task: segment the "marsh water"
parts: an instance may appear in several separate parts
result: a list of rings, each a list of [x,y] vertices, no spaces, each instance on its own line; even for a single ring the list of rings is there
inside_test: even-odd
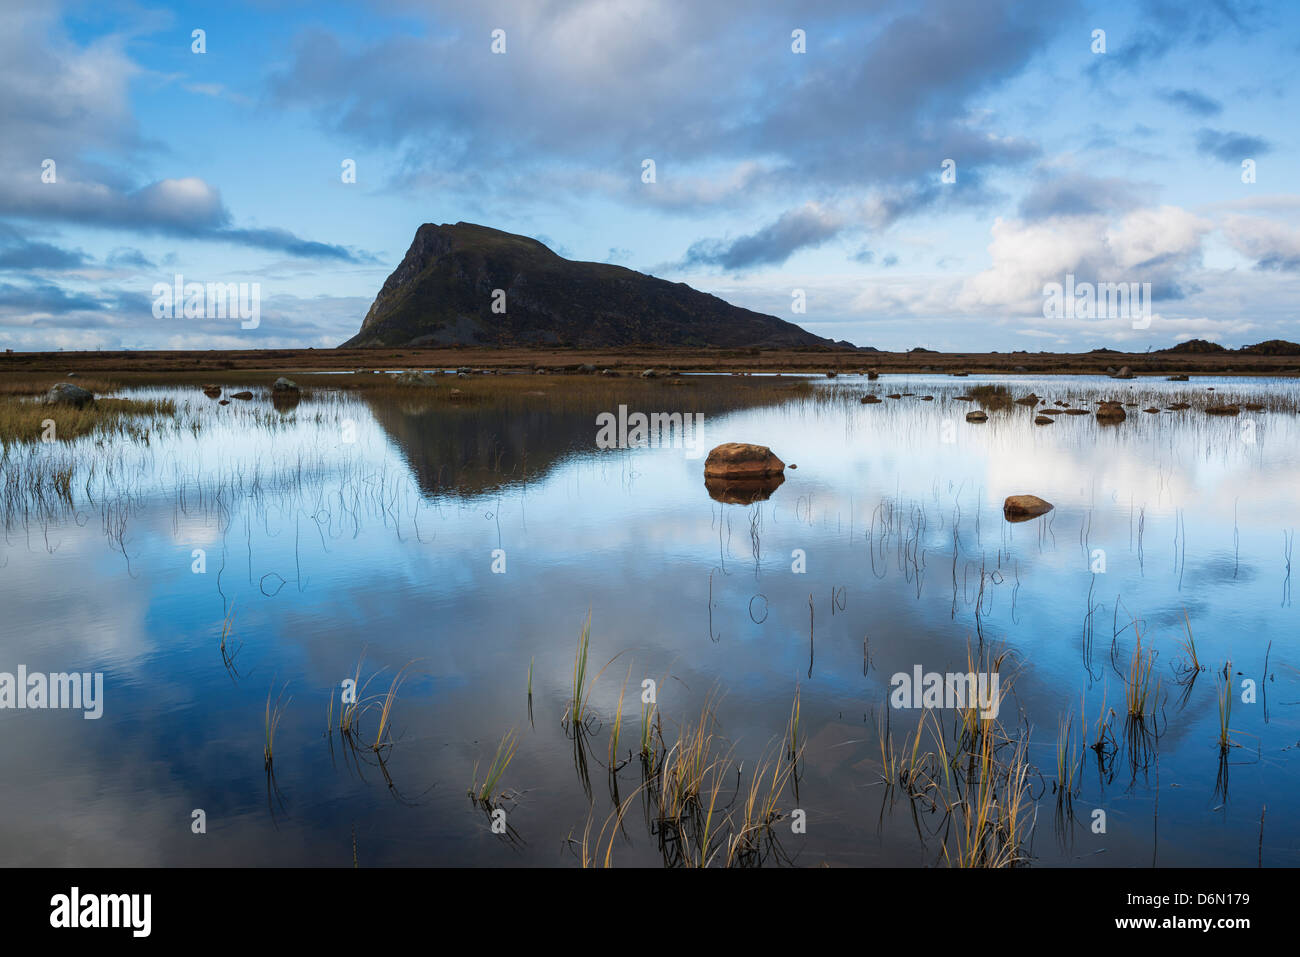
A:
[[[0,671],[103,673],[103,717],[87,721],[79,710],[0,710],[0,861],[8,865],[580,865],[584,832],[616,866],[682,863],[663,843],[635,750],[644,679],[653,679],[662,738],[669,744],[711,702],[715,740],[730,762],[716,805],[734,812],[754,768],[781,759],[795,695],[800,700],[796,784],[782,793],[771,865],[945,865],[943,815],[887,780],[881,728],[904,750],[921,714],[888,704],[895,673],[967,671],[968,655],[997,648],[1012,682],[998,720],[1027,737],[1031,798],[1021,862],[1038,866],[1297,865],[1300,855],[1294,796],[1300,780],[1300,642],[1291,594],[1291,537],[1299,524],[1300,418],[1283,407],[1222,417],[1140,409],[1206,397],[1295,405],[1295,380],[1205,378],[1187,382],[998,376],[1012,390],[1085,405],[1103,397],[1138,402],[1118,426],[1071,414],[1037,427],[1027,406],[992,410],[987,424],[967,424],[960,394],[992,379],[894,376],[816,381],[785,398],[708,413],[698,447],[597,448],[596,410],[546,400],[452,404],[391,392],[318,388],[294,408],[276,410],[267,392],[222,407],[192,387],[131,389],[125,395],[175,398],[184,427],[9,449],[3,466],[11,475],[56,460],[75,470],[65,498],[7,497],[0,554]],[[748,504],[717,501],[703,484],[703,453],[724,441],[761,442],[792,466],[769,498]],[[1125,687],[1137,640],[1154,656],[1155,707],[1136,737],[1125,732]],[[590,615],[589,720],[579,733],[566,724],[578,639]],[[1080,753],[1065,811],[1052,791],[1065,716],[1072,715]],[[468,796],[512,728],[518,745],[489,808]],[[358,673],[369,703],[356,741],[338,732],[341,687]],[[1034,493],[1056,506],[1045,516],[1014,525],[1002,517],[1005,496]],[[639,411],[697,412],[690,380]],[[283,705],[270,773],[263,758],[268,694]],[[405,667],[390,713],[391,738],[374,750],[382,696]],[[1229,661],[1231,747],[1220,748],[1220,680]],[[1098,721],[1112,708],[1113,748],[1091,749]],[[622,693],[622,738],[610,770],[609,739]],[[1203,670],[1188,678],[1184,645],[1190,629]],[[864,406],[864,391],[915,393]],[[492,807],[505,810],[506,832],[494,833]]]

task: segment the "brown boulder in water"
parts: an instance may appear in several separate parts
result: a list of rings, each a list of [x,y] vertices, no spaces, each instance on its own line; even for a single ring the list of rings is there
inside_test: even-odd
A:
[[[1013,495],[1006,498],[1004,502],[1004,516],[1007,521],[1012,522],[1026,521],[1048,512],[1055,508],[1052,504],[1034,495]]]
[[[1118,423],[1126,420],[1127,416],[1122,405],[1117,402],[1102,402],[1096,412],[1096,417],[1099,423]]]
[[[1037,425],[1047,425],[1054,424],[1055,420],[1049,416],[1045,415],[1039,415],[1035,417],[1034,422]]]
[[[707,457],[704,470],[706,478],[717,478],[735,480],[766,478],[782,474],[786,465],[765,446],[743,443],[725,443],[714,448]]]
[[[967,422],[976,423],[982,423],[988,421],[988,414],[980,410],[976,410],[967,413],[965,418]]]

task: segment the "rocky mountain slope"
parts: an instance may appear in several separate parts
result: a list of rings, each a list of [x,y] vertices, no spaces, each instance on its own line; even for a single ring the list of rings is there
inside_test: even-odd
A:
[[[821,338],[790,322],[734,306],[717,297],[616,265],[566,260],[535,239],[464,222],[420,227],[403,261],[385,282],[357,333],[340,347],[429,347],[451,345],[608,347],[642,345],[693,347],[853,348],[850,344]]]

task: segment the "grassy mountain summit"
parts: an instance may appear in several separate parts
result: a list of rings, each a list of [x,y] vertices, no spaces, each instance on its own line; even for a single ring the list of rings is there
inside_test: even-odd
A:
[[[445,345],[606,347],[639,345],[795,348],[838,345],[784,320],[731,305],[720,298],[620,266],[564,259],[537,240],[474,224],[421,225],[402,262],[387,279],[363,321],[360,331],[340,347],[441,346]],[[504,290],[504,312],[501,299],[495,290]]]

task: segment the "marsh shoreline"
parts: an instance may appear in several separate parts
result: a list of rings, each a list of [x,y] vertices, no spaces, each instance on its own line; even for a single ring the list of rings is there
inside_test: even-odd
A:
[[[639,348],[606,349],[485,347],[426,349],[293,349],[173,351],[17,352],[0,354],[0,379],[37,373],[80,374],[124,373],[164,375],[173,378],[231,371],[293,373],[398,369],[475,368],[500,372],[577,371],[584,365],[632,376],[652,367],[659,371],[852,374],[874,369],[882,374],[901,373],[957,374],[1107,374],[1108,369],[1127,366],[1135,376],[1200,375],[1300,376],[1300,356],[1226,352],[1132,353],[1100,351],[1081,353],[995,353],[879,352],[843,350],[679,349]]]

